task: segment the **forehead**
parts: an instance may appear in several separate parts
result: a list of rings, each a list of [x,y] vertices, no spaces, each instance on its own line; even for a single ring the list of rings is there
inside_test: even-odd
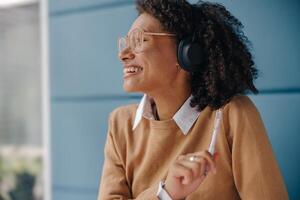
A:
[[[153,32],[155,32],[162,31],[162,27],[159,21],[154,17],[149,14],[145,13],[141,13],[143,14],[139,15],[133,23],[129,31],[130,34],[130,31],[136,28],[140,28],[146,31]]]

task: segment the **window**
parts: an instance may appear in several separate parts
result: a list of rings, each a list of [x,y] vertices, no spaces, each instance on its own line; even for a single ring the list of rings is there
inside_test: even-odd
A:
[[[43,95],[42,58],[40,7],[40,3],[36,0],[11,0],[9,1],[0,1],[0,199],[11,200],[17,199],[28,200],[39,200],[46,199],[45,194],[45,186],[49,184],[44,171],[48,169],[45,164],[47,157],[45,153],[48,151],[44,141],[44,123]]]

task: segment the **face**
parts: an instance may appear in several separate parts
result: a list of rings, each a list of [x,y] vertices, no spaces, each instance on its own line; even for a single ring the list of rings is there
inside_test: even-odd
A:
[[[125,49],[119,53],[119,57],[124,67],[124,80],[123,87],[126,92],[141,92],[151,95],[158,93],[163,93],[176,87],[179,82],[179,72],[184,70],[178,70],[177,58],[176,53],[177,49],[175,39],[175,37],[167,36],[161,36],[145,35],[144,39],[143,48],[141,52],[135,52],[128,48]],[[147,13],[143,13],[133,23],[128,33],[137,28],[139,28],[147,32],[156,32],[160,33],[164,32],[158,20]]]

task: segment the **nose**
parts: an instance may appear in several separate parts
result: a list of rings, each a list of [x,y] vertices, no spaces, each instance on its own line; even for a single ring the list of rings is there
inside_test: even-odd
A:
[[[118,56],[121,61],[124,61],[132,59],[136,56],[135,55],[130,48],[125,48],[125,49],[120,52],[119,52]]]

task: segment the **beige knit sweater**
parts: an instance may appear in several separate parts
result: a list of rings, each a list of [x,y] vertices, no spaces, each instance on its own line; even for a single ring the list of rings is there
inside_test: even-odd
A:
[[[99,192],[98,200],[123,199],[132,199],[143,200],[158,199],[156,195],[159,181],[164,180],[170,166],[179,155],[185,154],[208,149],[210,142],[216,112],[207,107],[200,113],[199,117],[187,135],[183,134],[173,120],[159,121],[143,119],[133,132],[132,127],[137,105],[128,105],[115,110],[110,114],[109,126],[105,151],[105,159]],[[289,198],[278,166],[269,141],[261,118],[255,106],[247,96],[236,96],[227,104],[223,108],[223,117],[215,149],[219,154],[217,161],[217,175],[209,174],[196,191],[188,196],[186,200],[233,200],[237,199],[254,200],[284,200]]]

